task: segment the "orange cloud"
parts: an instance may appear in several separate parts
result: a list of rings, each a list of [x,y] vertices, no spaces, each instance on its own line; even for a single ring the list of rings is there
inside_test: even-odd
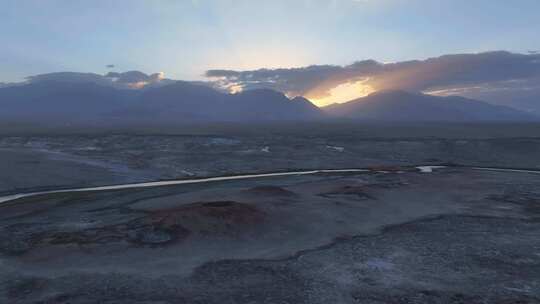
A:
[[[345,102],[362,97],[364,97],[374,92],[375,92],[374,88],[366,83],[368,79],[364,80],[356,81],[342,83],[331,89],[322,97],[317,97],[317,95],[313,95],[308,92],[305,96],[318,106],[325,106],[334,103],[341,103]]]
[[[223,86],[230,82],[241,86],[244,90],[254,88],[269,88],[283,92],[290,96],[304,96],[322,104],[341,101],[345,98],[360,97],[367,92],[383,90],[404,90],[417,92],[421,91],[438,90],[455,87],[467,87],[498,83],[502,81],[509,81],[529,79],[537,79],[540,75],[540,54],[519,54],[501,51],[474,54],[460,54],[448,55],[422,60],[407,61],[394,63],[382,63],[372,60],[360,61],[347,66],[317,65],[299,68],[279,69],[263,69],[243,71],[227,70],[208,70],[206,76],[215,79],[219,78]]]

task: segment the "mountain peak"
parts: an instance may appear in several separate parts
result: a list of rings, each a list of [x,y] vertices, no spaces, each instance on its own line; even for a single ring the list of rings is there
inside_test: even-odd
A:
[[[237,94],[239,96],[250,96],[248,97],[256,96],[265,97],[282,98],[286,98],[285,94],[281,92],[267,88],[259,88],[255,89],[251,89],[243,91]]]
[[[312,103],[311,101],[306,98],[302,96],[297,96],[291,99],[292,102],[305,103]]]
[[[399,90],[386,90],[376,92],[364,97],[340,104],[336,104],[323,108],[330,115],[352,119],[390,121],[441,121],[448,122],[481,121],[519,121],[534,120],[538,119],[527,113],[512,108],[493,105],[486,102],[460,97],[443,97]]]
[[[404,90],[396,89],[389,89],[385,90],[382,90],[371,93],[367,96],[365,97],[395,97],[410,96],[414,96],[425,95],[425,94],[417,92],[413,92]]]

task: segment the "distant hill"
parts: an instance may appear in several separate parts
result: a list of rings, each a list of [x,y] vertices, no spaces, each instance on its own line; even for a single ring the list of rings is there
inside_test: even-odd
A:
[[[119,114],[124,118],[133,118],[139,120],[157,120],[169,123],[191,121],[212,120],[210,121],[220,120],[220,110],[226,107],[227,99],[227,94],[215,90],[207,86],[192,84],[188,82],[179,81],[172,84],[161,87],[145,89],[141,93],[124,112]]]
[[[62,82],[56,81],[42,81],[34,83],[0,88],[0,118],[16,119],[22,121],[37,121],[41,122],[65,120],[70,122],[94,120],[111,112],[121,110],[136,93],[132,91],[121,90],[106,86],[99,85],[95,83]]]
[[[499,90],[496,95],[489,91],[470,93],[469,99],[470,98],[481,100],[486,100],[493,104],[504,105],[523,111],[538,115],[540,115],[540,85],[535,87],[531,87],[525,90]]]
[[[480,101],[459,97],[442,97],[399,91],[388,91],[380,92],[342,104],[336,104],[320,109],[303,97],[289,98],[282,93],[268,89],[249,90],[238,94],[228,94],[199,83],[176,81],[169,84],[138,89],[119,88],[94,82],[69,82],[45,80],[38,82],[0,88],[0,119],[7,121],[62,125],[91,124],[112,126],[126,124],[130,125],[139,124],[165,125],[195,122],[258,122],[281,121],[302,121],[332,119],[343,119],[367,121],[420,121],[462,122],[469,121],[529,121],[538,119],[531,114],[503,106],[499,106]]]
[[[485,102],[456,96],[444,97],[401,91],[383,91],[371,94],[366,97],[360,98],[341,104],[334,104],[323,108],[324,112],[333,117],[371,121],[398,121],[406,122],[421,121],[459,122],[490,121],[525,121],[538,120],[537,116],[508,107],[490,104]]]
[[[89,82],[40,81],[23,85],[0,88],[0,117],[18,121],[68,123],[86,122],[113,124],[144,122],[161,123],[176,123],[214,121],[253,121],[308,120],[321,118],[323,114],[319,109],[306,99],[300,98],[289,99],[282,93],[270,90],[254,90],[236,94],[227,94],[203,85],[180,81],[163,86],[137,90],[120,89]]]
[[[177,82],[177,83],[157,88],[149,89],[142,93],[133,105],[132,110],[139,111],[147,116],[152,115],[168,121],[178,119],[183,119],[199,121],[248,121],[273,120],[277,121],[284,120],[307,120],[321,118],[323,114],[320,109],[307,100],[296,98],[291,100],[281,93],[276,91],[266,89],[252,90],[236,94],[226,94],[206,86],[194,84],[187,82]]]
[[[237,94],[229,95],[231,100],[228,104],[233,105],[233,109],[238,108],[233,117],[237,119],[260,120],[258,119],[269,120],[306,120],[319,119],[323,117],[322,111],[308,100],[302,97],[298,97],[291,99],[288,98],[282,93],[268,89],[258,89],[256,90],[250,90]]]

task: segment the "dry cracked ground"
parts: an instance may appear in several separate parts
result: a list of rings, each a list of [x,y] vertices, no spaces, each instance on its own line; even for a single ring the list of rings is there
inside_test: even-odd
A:
[[[0,205],[0,303],[471,303],[540,303],[540,174],[486,171],[469,168],[447,168],[424,174],[410,167],[387,168],[381,172],[319,174],[111,191],[51,194],[21,199]]]

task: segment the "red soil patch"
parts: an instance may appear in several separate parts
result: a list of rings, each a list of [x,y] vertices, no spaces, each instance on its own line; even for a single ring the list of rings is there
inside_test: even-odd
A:
[[[374,198],[370,195],[366,193],[366,187],[364,186],[351,186],[347,185],[347,186],[340,187],[335,189],[334,190],[319,194],[320,195],[324,197],[331,197],[337,195],[352,195],[356,196],[361,199],[372,199]]]
[[[176,208],[158,211],[154,213],[147,219],[165,229],[181,226],[192,232],[206,234],[235,234],[245,232],[250,228],[258,225],[265,219],[265,213],[257,208],[248,204],[231,201],[218,201],[214,202],[199,202],[181,206]]]
[[[277,186],[258,186],[249,189],[245,191],[246,193],[255,195],[276,196],[293,196],[297,195],[293,192]]]

